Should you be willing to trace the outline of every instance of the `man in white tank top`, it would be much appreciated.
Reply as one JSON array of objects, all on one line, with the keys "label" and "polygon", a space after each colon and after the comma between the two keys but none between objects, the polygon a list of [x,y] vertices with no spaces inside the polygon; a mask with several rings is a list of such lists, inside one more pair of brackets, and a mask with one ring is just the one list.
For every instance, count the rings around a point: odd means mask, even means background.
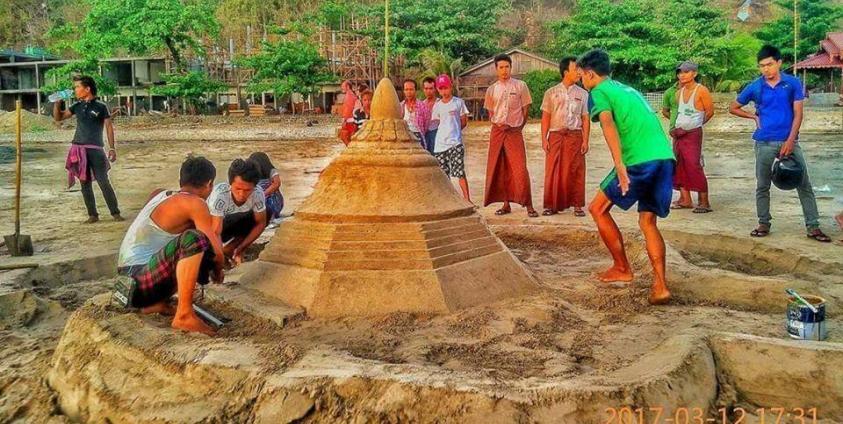
[{"label": "man in white tank top", "polygon": [[[207,284],[212,276],[215,282],[222,282],[224,258],[221,240],[214,230],[212,218],[205,201],[211,193],[216,171],[212,163],[205,158],[190,156],[180,167],[180,191],[156,190],[129,228],[120,248],[118,259],[118,273],[133,278],[137,284],[132,294],[132,307],[141,308],[142,313],[173,314],[172,328],[211,334],[215,332],[195,315],[192,307],[193,295],[196,284]],[[170,297],[177,292],[179,296],[177,306],[174,311],[169,303]]]},{"label": "man in white tank top", "polygon": [[[711,95],[706,87],[696,82],[698,66],[691,62],[686,61],[679,65],[676,70],[680,86],[676,93],[678,110],[675,125],[670,132],[674,142],[674,151],[676,158],[676,171],[674,177],[674,189],[680,191],[680,198],[671,205],[673,209],[693,208],[693,213],[705,213],[712,212],[708,194],[708,184],[704,169],[702,149],[703,143],[703,125],[709,121],[714,115],[714,108]],[[694,207],[691,192],[698,192],[698,205]]]}]

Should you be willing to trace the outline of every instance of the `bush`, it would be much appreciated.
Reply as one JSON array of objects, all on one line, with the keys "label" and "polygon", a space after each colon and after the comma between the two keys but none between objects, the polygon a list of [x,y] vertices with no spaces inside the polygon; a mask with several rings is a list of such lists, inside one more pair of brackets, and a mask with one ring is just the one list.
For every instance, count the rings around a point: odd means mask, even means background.
[{"label": "bush", "polygon": [[524,77],[524,81],[528,85],[532,99],[532,104],[530,105],[529,118],[540,118],[542,113],[541,110],[541,105],[544,94],[547,90],[561,82],[561,78],[559,72],[554,70],[535,70],[527,73]]}]

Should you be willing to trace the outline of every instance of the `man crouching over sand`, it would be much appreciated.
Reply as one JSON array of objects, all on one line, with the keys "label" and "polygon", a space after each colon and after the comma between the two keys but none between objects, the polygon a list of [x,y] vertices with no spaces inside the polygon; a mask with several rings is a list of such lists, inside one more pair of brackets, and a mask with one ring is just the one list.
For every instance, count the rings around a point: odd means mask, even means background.
[{"label": "man crouching over sand", "polygon": [[[223,282],[223,260],[222,243],[213,228],[211,216],[205,201],[211,192],[216,174],[215,166],[204,157],[190,157],[186,159],[180,170],[180,191],[156,190],[129,228],[120,248],[118,260],[118,273],[133,278],[138,284],[130,306],[140,308],[142,313],[175,314],[171,327],[213,335],[214,331],[196,316],[192,307],[193,295],[196,283],[207,284],[212,272],[215,282]],[[175,312],[169,304],[170,296],[178,292],[178,302]]]}]

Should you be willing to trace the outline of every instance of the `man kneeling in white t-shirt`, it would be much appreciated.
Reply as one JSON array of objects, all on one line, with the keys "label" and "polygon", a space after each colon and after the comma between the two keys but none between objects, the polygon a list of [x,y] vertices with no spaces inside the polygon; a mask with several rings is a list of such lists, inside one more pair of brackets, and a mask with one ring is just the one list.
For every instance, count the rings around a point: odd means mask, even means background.
[{"label": "man kneeling in white t-shirt", "polygon": [[236,265],[242,264],[244,251],[260,236],[267,224],[265,197],[261,188],[257,186],[260,179],[260,172],[258,166],[253,162],[241,159],[235,159],[231,164],[228,171],[228,183],[220,183],[216,185],[207,201],[213,221],[213,227],[215,232],[220,235],[222,242],[225,243],[224,250],[225,255],[233,260]]},{"label": "man kneeling in white t-shirt", "polygon": [[431,115],[431,123],[439,122],[435,138],[434,155],[439,162],[442,169],[448,177],[459,178],[459,184],[465,199],[471,203],[470,196],[464,165],[465,153],[462,136],[462,130],[467,124],[468,110],[463,100],[452,95],[452,83],[448,75],[442,74],[436,78],[435,85],[441,97],[434,105]]}]

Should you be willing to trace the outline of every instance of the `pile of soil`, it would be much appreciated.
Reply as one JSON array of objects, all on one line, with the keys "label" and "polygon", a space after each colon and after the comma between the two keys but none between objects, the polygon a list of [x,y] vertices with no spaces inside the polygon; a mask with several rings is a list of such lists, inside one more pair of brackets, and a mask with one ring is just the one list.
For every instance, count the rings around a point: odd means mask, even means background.
[{"label": "pile of soil", "polygon": [[[35,114],[25,110],[21,111],[21,123],[23,132],[51,130],[55,128],[54,121],[50,118],[46,116]],[[14,133],[15,129],[16,114],[11,112],[0,114],[0,133]]]}]

